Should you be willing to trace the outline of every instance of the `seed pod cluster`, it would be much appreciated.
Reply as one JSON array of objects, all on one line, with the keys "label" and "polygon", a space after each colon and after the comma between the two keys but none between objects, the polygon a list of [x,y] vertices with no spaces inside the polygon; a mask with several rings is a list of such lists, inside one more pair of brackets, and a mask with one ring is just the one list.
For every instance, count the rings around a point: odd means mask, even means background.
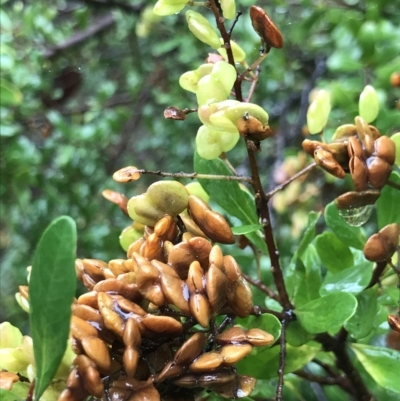
[{"label": "seed pod cluster", "polygon": [[[251,393],[256,379],[236,374],[234,365],[251,352],[253,346],[271,345],[274,340],[270,334],[258,329],[246,330],[236,327],[223,331],[234,316],[247,317],[252,311],[252,292],[235,259],[229,255],[223,255],[221,248],[209,240],[225,243],[234,243],[234,237],[228,224],[222,216],[212,211],[206,203],[191,195],[188,204],[189,217],[183,219],[165,215],[151,227],[144,227],[144,235],[129,247],[126,259],[115,259],[108,262],[92,259],[76,259],[76,274],[89,291],[78,298],[72,307],[71,333],[72,347],[77,356],[60,401],[79,401],[89,396],[106,399],[106,389],[113,401],[131,400],[194,400],[195,395],[204,388],[214,391],[227,398],[241,398]],[[216,327],[214,318],[225,315],[224,323]]]},{"label": "seed pod cluster", "polygon": [[[396,149],[393,140],[386,136],[382,136],[376,127],[367,124],[359,115],[355,120],[355,124],[348,124],[340,126],[335,132],[333,141],[329,144],[308,140],[304,140],[302,145],[305,151],[312,156],[318,165],[333,175],[339,178],[344,178],[346,173],[350,173],[354,184],[355,193],[365,193],[365,196],[348,196],[335,202],[339,209],[352,208],[374,203],[380,190],[387,182],[391,173],[395,158]],[[371,191],[375,191],[371,198]]]}]

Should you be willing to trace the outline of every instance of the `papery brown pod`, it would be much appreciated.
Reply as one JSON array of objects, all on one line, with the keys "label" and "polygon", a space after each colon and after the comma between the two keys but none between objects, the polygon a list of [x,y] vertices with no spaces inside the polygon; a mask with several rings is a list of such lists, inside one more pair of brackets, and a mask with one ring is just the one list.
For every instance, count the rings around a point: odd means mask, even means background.
[{"label": "papery brown pod", "polygon": [[215,370],[221,366],[224,361],[223,357],[219,352],[211,351],[213,352],[208,352],[201,355],[194,361],[190,364],[189,369],[191,372],[196,373],[206,372]]},{"label": "papery brown pod", "polygon": [[126,374],[128,378],[133,378],[135,375],[140,355],[138,349],[135,348],[131,346],[127,346],[129,347],[126,347],[123,355],[123,364]]},{"label": "papery brown pod", "polygon": [[365,159],[365,153],[359,140],[357,136],[353,136],[348,138],[347,151],[350,158],[351,158],[355,156],[363,160]]},{"label": "papery brown pod", "polygon": [[347,209],[356,208],[368,205],[374,204],[380,195],[380,190],[366,190],[361,192],[357,192],[353,191],[345,193],[336,198],[334,201],[338,209]]},{"label": "papery brown pod", "polygon": [[83,266],[84,272],[90,276],[95,282],[99,282],[99,281],[104,279],[104,274],[102,270],[107,267],[108,267],[106,263],[102,261],[94,259],[82,259],[81,262]]},{"label": "papery brown pod", "polygon": [[182,333],[183,328],[181,323],[173,318],[168,316],[158,316],[148,315],[143,318],[142,322],[147,329],[155,333],[174,336]]},{"label": "papery brown pod", "polygon": [[205,343],[206,339],[205,334],[200,332],[196,332],[179,348],[175,354],[174,359],[175,362],[180,365],[187,365],[199,356]]},{"label": "papery brown pod", "polygon": [[150,260],[156,259],[158,260],[163,259],[163,254],[162,241],[158,236],[156,233],[153,233],[147,237],[145,243],[144,247],[141,251],[141,255],[147,259]]},{"label": "papery brown pod", "polygon": [[145,242],[145,238],[143,236],[141,237],[130,245],[127,251],[127,256],[128,258],[132,258],[134,253],[136,253],[140,254],[140,250],[142,246],[143,246]]},{"label": "papery brown pod", "polygon": [[223,359],[225,365],[229,366],[233,365],[251,353],[252,349],[252,345],[245,343],[243,344],[232,344],[224,345],[219,351]]},{"label": "papery brown pod", "polygon": [[190,307],[190,312],[194,318],[198,321],[201,326],[205,328],[208,327],[210,318],[210,306],[208,301],[202,293],[196,293],[192,295],[191,294],[189,303]]},{"label": "papery brown pod", "polygon": [[92,291],[95,285],[97,284],[88,274],[84,273],[83,273],[80,280],[86,288],[90,291]]},{"label": "papery brown pod", "polygon": [[66,385],[66,389],[59,395],[58,401],[71,401],[82,400],[86,398],[89,394],[83,385],[82,380],[77,368],[73,368],[69,374],[67,380]]},{"label": "papery brown pod", "polygon": [[193,195],[189,196],[188,210],[189,214],[202,231],[213,241],[225,244],[231,244],[235,243],[235,238],[229,225],[223,216],[220,214],[211,210],[207,203]]},{"label": "papery brown pod", "polygon": [[102,314],[104,321],[106,327],[117,335],[122,338],[123,334],[124,326],[124,322],[121,316],[112,309],[114,306],[114,300],[107,294],[103,292],[98,292],[98,301],[100,313]]},{"label": "papery brown pod", "polygon": [[234,344],[243,343],[247,341],[247,338],[245,330],[240,327],[235,326],[223,332],[216,337],[215,340],[217,344],[227,344],[229,343]]},{"label": "papery brown pod", "polygon": [[252,293],[251,289],[247,281],[242,277],[236,280],[236,281],[229,285],[227,293],[227,303],[231,308],[236,315],[242,318],[247,317],[252,311],[253,306]]},{"label": "papery brown pod", "polygon": [[390,138],[386,136],[381,136],[381,137],[374,141],[374,149],[373,156],[376,156],[384,160],[391,165],[393,165],[395,160],[396,150],[396,146],[393,140]]},{"label": "papery brown pod", "polygon": [[235,281],[241,277],[241,271],[240,267],[232,255],[225,255],[223,258],[223,270],[230,281]]},{"label": "papery brown pod", "polygon": [[174,305],[180,309],[183,313],[188,314],[190,313],[189,302],[189,291],[186,283],[178,277],[173,276],[169,274],[161,274],[161,286],[168,303]]},{"label": "papery brown pod", "polygon": [[336,161],[344,168],[346,167],[349,161],[348,144],[348,139],[342,138],[344,139],[334,141],[328,144],[327,143],[328,150],[333,156]]},{"label": "papery brown pod", "polygon": [[146,385],[137,389],[134,393],[128,400],[129,401],[161,401],[161,398],[159,393],[152,383],[147,383]]},{"label": "papery brown pod", "polygon": [[213,316],[217,315],[224,306],[226,302],[226,298],[228,287],[228,280],[224,272],[218,267],[213,263],[208,270],[206,274],[206,292],[210,307],[210,311]]},{"label": "papery brown pod", "polygon": [[126,347],[133,347],[137,348],[141,343],[141,336],[138,323],[137,322],[134,318],[130,317],[127,321],[125,327],[124,333],[123,336],[123,341]]},{"label": "papery brown pod", "polygon": [[114,260],[110,260],[108,264],[108,267],[112,272],[115,276],[125,273],[129,271],[126,266],[125,264],[125,260],[123,259],[112,259]]},{"label": "papery brown pod", "polygon": [[84,337],[81,341],[82,346],[85,353],[97,366],[99,370],[105,373],[109,372],[111,365],[111,359],[107,345],[100,338],[96,337]]},{"label": "papery brown pod", "polygon": [[369,126],[362,117],[358,116],[356,117],[355,118],[355,124],[357,129],[357,133],[360,140],[366,152],[367,156],[371,156],[374,150],[374,141],[373,136],[369,127]]},{"label": "papery brown pod", "polygon": [[249,115],[246,115],[238,120],[237,127],[240,135],[251,140],[256,141],[261,141],[271,136],[272,131],[267,123],[264,127],[261,121],[254,117]]},{"label": "papery brown pod", "polygon": [[191,374],[185,375],[175,380],[174,379],[174,384],[178,386],[190,388],[201,387],[212,388],[225,385],[235,380],[235,374],[229,369],[221,369],[218,371],[207,374],[203,374],[199,375]]},{"label": "papery brown pod", "polygon": [[367,159],[368,181],[373,188],[380,189],[386,184],[392,170],[392,166],[383,159],[373,156]]},{"label": "papery brown pod", "polygon": [[99,311],[87,305],[78,303],[72,305],[72,314],[75,316],[80,318],[85,321],[91,321],[97,323],[100,327],[104,327],[104,322],[102,317]]},{"label": "papery brown pod", "polygon": [[178,364],[174,361],[171,361],[166,364],[162,370],[157,376],[155,379],[155,383],[159,383],[167,379],[169,379],[175,377],[180,376],[187,371],[187,368],[183,365]]},{"label": "papery brown pod", "polygon": [[377,233],[371,236],[366,243],[364,247],[364,254],[367,259],[374,262],[378,262],[390,259],[390,258],[396,250],[399,245],[399,241],[400,227],[397,223],[393,223],[384,227]]},{"label": "papery brown pod", "polygon": [[266,12],[261,8],[257,6],[252,6],[250,9],[250,16],[252,24],[254,29],[261,38],[267,45],[268,47],[283,48],[283,39],[281,33]]},{"label": "papery brown pod", "polygon": [[121,183],[125,183],[140,179],[140,174],[139,169],[138,169],[134,166],[129,166],[123,168],[119,170],[113,174],[113,179],[118,182]]},{"label": "papery brown pod", "polygon": [[274,340],[274,337],[269,333],[257,328],[253,328],[249,330],[248,330],[246,334],[247,341],[252,345],[255,346],[265,346],[273,344]]},{"label": "papery brown pod", "polygon": [[88,337],[96,337],[98,336],[98,332],[95,327],[94,328],[91,324],[84,320],[79,317],[72,315],[71,318],[70,329],[71,327],[71,335],[80,341],[82,341],[83,338]]},{"label": "papery brown pod", "polygon": [[252,377],[243,375],[237,375],[235,382],[222,386],[220,386],[214,389],[216,392],[226,398],[234,398],[232,399],[247,397],[253,390],[256,384],[256,379]]},{"label": "papery brown pod", "polygon": [[175,220],[171,217],[173,216],[166,215],[158,221],[154,227],[154,233],[155,233],[164,241],[168,240],[169,241],[173,241],[176,236],[178,232],[177,226]]},{"label": "papery brown pod", "polygon": [[128,199],[125,195],[115,191],[108,189],[102,191],[102,196],[109,201],[115,204],[123,211],[125,215],[129,216],[127,208]]},{"label": "papery brown pod", "polygon": [[193,294],[197,291],[200,292],[205,290],[205,279],[204,272],[200,265],[199,261],[195,261],[190,264],[188,275],[186,282],[189,290],[189,294]]},{"label": "papery brown pod", "polygon": [[182,110],[174,106],[168,106],[164,111],[164,118],[168,119],[177,120],[185,120],[186,118],[186,113]]},{"label": "papery brown pod", "polygon": [[135,303],[134,303],[119,295],[113,295],[112,297],[117,303],[119,307],[123,312],[128,313],[133,313],[140,316],[144,316],[148,314],[145,310]]},{"label": "papery brown pod", "polygon": [[91,291],[81,295],[77,300],[78,304],[82,304],[87,305],[95,309],[98,309],[98,304],[97,297],[98,295],[96,291]]},{"label": "papery brown pod", "polygon": [[331,152],[330,148],[329,150],[329,145],[322,142],[311,140],[306,139],[302,141],[302,146],[305,152],[311,156],[314,157],[314,152],[318,149],[323,149],[329,152]]},{"label": "papery brown pod", "polygon": [[345,172],[338,162],[333,156],[332,153],[323,149],[317,149],[314,153],[314,159],[317,164],[331,174],[338,178],[344,178],[346,174]]},{"label": "papery brown pod", "polygon": [[180,216],[185,226],[186,230],[192,234],[196,237],[200,237],[207,238],[207,237],[192,219],[182,214]]},{"label": "papery brown pod", "polygon": [[134,302],[139,301],[143,298],[142,297],[136,284],[130,284],[123,280],[115,279],[109,279],[98,282],[93,289],[94,291],[103,292],[121,295],[126,298]]},{"label": "papery brown pod", "polygon": [[388,321],[388,323],[392,330],[396,331],[396,332],[400,333],[400,316],[395,314],[390,314],[387,319]]},{"label": "papery brown pod", "polygon": [[364,160],[363,160],[357,156],[353,156],[350,160],[349,167],[350,172],[354,185],[355,190],[358,192],[363,191],[367,189],[368,179],[368,171],[367,166]]},{"label": "papery brown pod", "polygon": [[223,254],[221,249],[218,245],[214,245],[212,248],[212,249],[209,254],[209,262],[210,266],[213,265],[221,269],[223,268]]},{"label": "papery brown pod", "polygon": [[82,377],[82,381],[84,386],[88,393],[96,397],[100,398],[103,394],[104,390],[104,386],[101,380],[99,372],[96,369],[95,364],[87,356],[83,355],[79,355],[74,359],[73,364],[76,365],[80,376]]}]

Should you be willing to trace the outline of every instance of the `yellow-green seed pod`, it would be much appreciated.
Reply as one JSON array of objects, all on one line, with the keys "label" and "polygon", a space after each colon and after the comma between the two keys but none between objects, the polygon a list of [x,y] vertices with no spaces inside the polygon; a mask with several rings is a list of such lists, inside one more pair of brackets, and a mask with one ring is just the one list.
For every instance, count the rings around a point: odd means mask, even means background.
[{"label": "yellow-green seed pod", "polygon": [[210,24],[206,18],[199,13],[190,10],[186,12],[186,17],[190,31],[194,34],[194,36],[204,43],[207,44],[217,50],[220,46],[220,41],[219,37]]},{"label": "yellow-green seed pod", "polygon": [[374,88],[370,85],[366,85],[360,96],[359,101],[359,114],[367,123],[371,123],[374,119],[375,120],[379,112],[379,100],[376,92]]},{"label": "yellow-green seed pod", "polygon": [[161,16],[171,15],[177,13],[183,9],[187,3],[187,0],[159,0],[155,5],[153,10],[154,14]]},{"label": "yellow-green seed pod", "polygon": [[220,3],[222,10],[224,18],[231,19],[232,19],[235,17],[236,13],[236,7],[235,0],[220,0]]},{"label": "yellow-green seed pod", "polygon": [[395,144],[396,148],[395,156],[395,160],[394,164],[395,164],[398,166],[400,166],[400,132],[397,132],[391,136],[391,138]]},{"label": "yellow-green seed pod", "polygon": [[[235,42],[230,40],[230,44],[235,62],[239,62],[239,63],[245,60],[246,56],[246,54],[242,48]],[[222,48],[221,46],[217,51],[226,60],[228,60],[227,52],[224,46],[224,43],[222,38],[220,39]]]},{"label": "yellow-green seed pod", "polygon": [[331,108],[330,99],[330,93],[324,90],[320,90],[317,94],[315,98],[310,105],[307,112],[307,123],[308,129],[310,134],[316,134],[322,132],[327,123]]}]

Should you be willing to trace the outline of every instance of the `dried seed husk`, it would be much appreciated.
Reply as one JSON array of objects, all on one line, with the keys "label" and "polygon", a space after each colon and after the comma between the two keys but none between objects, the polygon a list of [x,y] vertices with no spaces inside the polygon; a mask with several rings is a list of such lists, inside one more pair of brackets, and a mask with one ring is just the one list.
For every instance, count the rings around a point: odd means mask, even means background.
[{"label": "dried seed husk", "polygon": [[348,138],[347,150],[350,158],[354,156],[356,156],[362,159],[365,159],[365,153],[359,140],[357,136],[353,136]]},{"label": "dried seed husk", "polygon": [[366,190],[361,192],[357,192],[353,191],[345,193],[341,195],[335,199],[335,203],[338,209],[346,209],[357,208],[363,206],[370,205],[374,204],[380,195],[380,190]]},{"label": "dried seed husk", "polygon": [[130,390],[112,387],[109,390],[110,401],[124,401],[129,398],[130,394],[131,396],[131,392]]},{"label": "dried seed husk", "polygon": [[250,9],[250,16],[253,28],[265,43],[270,47],[279,48],[283,48],[283,40],[282,35],[280,31],[273,22],[266,12],[261,8],[257,6],[252,6]]},{"label": "dried seed husk", "polygon": [[314,153],[314,159],[317,164],[325,170],[336,177],[343,179],[346,174],[342,167],[334,157],[331,152],[323,149],[317,149]]},{"label": "dried seed husk", "polygon": [[155,383],[159,383],[167,379],[168,379],[182,375],[186,370],[185,366],[177,364],[175,361],[169,361],[155,379]]},{"label": "dried seed husk", "polygon": [[204,201],[193,195],[189,196],[188,212],[199,228],[213,241],[225,244],[231,244],[235,243],[235,238],[229,225],[223,216],[219,213],[212,211]]},{"label": "dried seed husk", "polygon": [[357,156],[353,156],[350,161],[349,166],[350,172],[354,185],[355,190],[358,192],[363,191],[367,189],[368,179],[368,171],[367,166],[364,160],[363,160]]},{"label": "dried seed husk", "polygon": [[140,174],[138,169],[134,166],[128,166],[119,170],[113,174],[113,179],[118,182],[121,183],[126,183],[132,181],[137,180],[140,178]]},{"label": "dried seed husk", "polygon": [[252,311],[253,306],[252,293],[251,289],[247,281],[243,277],[239,277],[228,289],[227,294],[227,303],[231,308],[236,315],[242,318],[247,317]]},{"label": "dried seed husk", "polygon": [[268,124],[263,125],[261,121],[254,117],[249,115],[239,118],[237,125],[238,130],[240,135],[251,140],[256,141],[261,141],[271,136],[272,132]]},{"label": "dried seed husk", "polygon": [[256,384],[256,379],[252,377],[248,376],[241,375],[237,375],[236,380],[228,385],[220,386],[214,389],[216,392],[226,398],[243,398],[248,396],[253,390]]},{"label": "dried seed husk", "polygon": [[210,267],[212,264],[221,269],[223,268],[223,254],[221,249],[218,245],[214,245],[211,250],[209,254],[209,261]]},{"label": "dried seed husk", "polygon": [[168,240],[169,241],[173,241],[175,238],[178,232],[177,226],[175,221],[172,216],[166,215],[158,221],[154,227],[154,233],[160,238],[164,241]]},{"label": "dried seed husk", "polygon": [[121,316],[112,309],[114,306],[114,301],[107,293],[100,292],[98,295],[98,301],[100,313],[102,314],[106,328],[107,328],[122,338],[124,326],[124,322]]},{"label": "dried seed husk", "polygon": [[182,214],[180,216],[185,226],[186,230],[196,237],[200,237],[207,238],[207,237],[203,232],[192,219]]},{"label": "dried seed husk", "polygon": [[115,276],[119,276],[121,274],[128,272],[127,266],[125,264],[125,260],[123,259],[113,259],[115,260],[110,260],[108,264],[108,267],[112,272]]},{"label": "dried seed husk", "polygon": [[104,276],[103,269],[108,267],[108,265],[104,262],[99,260],[93,259],[82,259],[82,263],[85,273],[89,275],[94,281],[99,282],[99,281],[104,279]]},{"label": "dried seed husk", "polygon": [[137,270],[137,264],[134,260],[130,258],[131,259],[124,260],[123,264],[127,271],[128,272],[136,272]]},{"label": "dried seed husk", "polygon": [[133,313],[140,316],[144,316],[148,313],[145,310],[135,303],[134,303],[119,295],[112,295],[113,299],[115,299],[119,307],[123,312],[128,313]]},{"label": "dried seed husk", "polygon": [[66,384],[66,389],[59,395],[58,401],[71,401],[82,400],[86,398],[89,394],[83,385],[82,380],[77,368],[73,368],[68,376]]},{"label": "dried seed husk", "polygon": [[208,327],[210,318],[210,308],[208,300],[204,296],[204,295],[200,293],[196,293],[190,296],[190,312],[192,315],[198,322],[204,328]]},{"label": "dried seed husk", "polygon": [[98,293],[95,291],[91,291],[81,295],[77,300],[78,303],[81,304],[87,305],[95,309],[98,309],[98,302],[97,297],[98,299]]},{"label": "dried seed husk", "polygon": [[73,363],[77,366],[79,374],[82,378],[83,385],[90,395],[95,396],[99,398],[103,395],[104,390],[104,386],[101,380],[100,375],[95,366],[94,362],[90,360],[87,356],[83,355],[79,355],[75,358]]},{"label": "dried seed husk", "polygon": [[71,335],[77,339],[77,340],[81,341],[86,337],[96,337],[98,336],[98,332],[95,327],[94,328],[91,324],[79,317],[72,315],[71,318],[70,329],[71,327]]},{"label": "dried seed husk", "polygon": [[233,327],[223,332],[216,337],[215,340],[217,344],[230,344],[228,343],[234,344],[243,343],[247,341],[247,335],[244,329],[240,327]]},{"label": "dried seed husk", "polygon": [[364,247],[364,254],[367,259],[371,261],[377,262],[387,260],[391,257],[396,250],[399,243],[400,226],[396,223],[392,223],[384,227],[377,233],[371,236],[366,243]]},{"label": "dried seed husk", "polygon": [[236,281],[240,276],[241,278],[241,271],[240,267],[232,255],[225,255],[223,258],[223,270],[230,281]]},{"label": "dried seed husk", "polygon": [[134,318],[130,317],[127,321],[125,327],[123,337],[123,341],[126,347],[131,347],[138,348],[141,343],[141,334],[140,332],[138,323]]},{"label": "dried seed husk", "polygon": [[83,273],[81,277],[81,281],[88,290],[91,291],[93,290],[95,285],[97,284],[88,274],[84,273]]},{"label": "dried seed husk", "polygon": [[400,316],[398,315],[393,314],[389,314],[387,319],[388,321],[388,323],[392,330],[396,331],[396,332],[400,333]]},{"label": "dried seed husk", "polygon": [[107,292],[120,295],[134,302],[139,301],[143,298],[142,297],[136,284],[130,284],[124,281],[117,279],[108,279],[100,282],[95,285],[94,290],[100,292]]},{"label": "dried seed husk", "polygon": [[126,374],[128,378],[134,377],[137,367],[140,355],[138,349],[131,347],[127,347],[124,352],[123,357],[123,363]]},{"label": "dried seed husk", "polygon": [[253,346],[264,346],[271,345],[274,341],[274,337],[269,333],[257,328],[252,328],[246,332],[246,337],[248,342]]},{"label": "dried seed husk", "polygon": [[147,237],[145,242],[144,247],[141,251],[142,256],[149,260],[158,259],[163,259],[163,254],[162,241],[158,236],[156,233],[153,233]]},{"label": "dried seed husk", "polygon": [[169,265],[158,260],[152,260],[151,263],[159,272],[160,275],[168,274],[169,275],[179,279],[180,278],[178,274],[174,268]]},{"label": "dried seed husk", "polygon": [[140,253],[140,250],[142,246],[143,246],[145,242],[145,238],[143,237],[141,237],[130,245],[127,251],[127,256],[128,258],[132,258],[134,253]]},{"label": "dried seed husk", "polygon": [[125,215],[129,216],[127,209],[128,198],[123,194],[109,189],[107,189],[102,191],[102,196],[109,201],[115,204],[123,211]]},{"label": "dried seed husk", "polygon": [[100,371],[104,373],[109,371],[111,367],[111,360],[108,347],[100,338],[96,337],[84,337],[81,341],[83,349],[86,355],[96,364]]},{"label": "dried seed husk", "polygon": [[174,305],[180,309],[183,313],[188,314],[190,313],[189,302],[189,291],[186,283],[178,277],[173,276],[169,274],[161,274],[161,286],[168,303]]},{"label": "dried seed husk", "polygon": [[174,336],[182,333],[183,328],[181,323],[173,318],[168,316],[158,316],[148,315],[143,318],[143,323],[146,328],[151,331],[155,333]]},{"label": "dried seed husk", "polygon": [[17,374],[10,372],[1,371],[0,374],[0,388],[8,391],[11,390],[12,387],[15,382],[19,381],[19,377]]},{"label": "dried seed husk", "polygon": [[102,317],[99,311],[87,305],[77,303],[72,305],[72,313],[73,315],[82,319],[85,321],[89,321],[96,322],[100,327],[104,327],[104,322]]},{"label": "dried seed husk", "polygon": [[228,287],[228,280],[224,272],[220,268],[213,264],[211,265],[206,274],[206,292],[207,296],[210,306],[210,310],[213,316],[217,315],[224,306],[225,306]]},{"label": "dried seed husk", "polygon": [[229,366],[233,365],[251,353],[252,349],[252,345],[245,343],[243,344],[232,344],[224,345],[219,351],[223,358],[224,364]]},{"label": "dried seed husk", "polygon": [[374,141],[374,149],[373,156],[377,156],[382,159],[384,160],[391,165],[393,165],[395,160],[396,151],[396,147],[394,141],[388,137],[384,136],[383,136]]},{"label": "dried seed husk", "polygon": [[208,352],[201,355],[194,361],[189,365],[189,370],[194,373],[198,373],[212,371],[217,369],[221,366],[224,361],[223,356],[217,352],[213,351],[214,352]]},{"label": "dried seed husk", "polygon": [[197,291],[201,291],[205,290],[205,279],[204,272],[200,265],[201,264],[197,261],[193,261],[195,262],[192,262],[189,268],[188,275],[186,282],[190,293],[191,294],[195,293]]},{"label": "dried seed husk", "polygon": [[368,181],[373,188],[379,189],[383,187],[387,182],[392,170],[392,166],[387,162],[385,160],[378,157],[372,156],[367,159],[368,177]]},{"label": "dried seed husk", "polygon": [[156,388],[155,388],[153,384],[149,383],[148,385],[147,382],[144,386],[136,390],[134,393],[127,401],[160,401],[161,399],[160,395]]},{"label": "dried seed husk", "polygon": [[331,152],[329,145],[321,142],[307,139],[306,139],[302,142],[302,146],[306,153],[307,153],[311,156],[314,157],[314,152],[318,149],[323,149],[329,152]]},{"label": "dried seed husk", "polygon": [[369,127],[369,126],[362,117],[358,116],[356,117],[355,118],[355,123],[357,131],[358,136],[366,152],[367,156],[371,156],[374,150],[374,141],[373,136]]},{"label": "dried seed husk", "polygon": [[204,333],[196,332],[179,348],[175,354],[174,359],[175,362],[180,365],[186,365],[190,363],[199,356],[206,341],[206,337]]}]

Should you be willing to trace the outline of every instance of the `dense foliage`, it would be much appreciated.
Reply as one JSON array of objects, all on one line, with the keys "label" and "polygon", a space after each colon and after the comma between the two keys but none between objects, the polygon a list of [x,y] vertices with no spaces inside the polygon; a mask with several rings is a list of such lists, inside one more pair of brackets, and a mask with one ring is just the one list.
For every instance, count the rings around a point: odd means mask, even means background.
[{"label": "dense foliage", "polygon": [[[178,86],[179,77],[187,71],[196,69],[212,50],[189,33],[184,12],[162,18],[152,15],[152,5],[133,0],[129,2],[89,0],[81,2],[43,1],[28,4],[3,0],[1,12],[1,187],[1,320],[7,320],[27,331],[27,316],[16,303],[14,296],[19,284],[25,284],[26,266],[32,263],[39,236],[54,218],[66,213],[76,221],[78,236],[77,257],[93,257],[107,260],[125,257],[117,236],[132,221],[100,196],[105,188],[126,192],[130,196],[144,193],[154,177],[144,174],[139,181],[124,187],[110,179],[114,171],[132,163],[140,169],[230,175],[229,169],[219,159],[207,161],[196,155],[193,163],[196,133],[200,124],[196,113],[189,113],[185,121],[164,120],[163,112],[166,107],[197,108],[195,96]],[[397,276],[381,262],[381,278],[373,276],[377,266],[364,258],[362,250],[368,237],[390,223],[400,223],[400,216],[395,206],[400,200],[400,192],[392,186],[385,186],[373,214],[362,228],[351,227],[341,220],[332,201],[339,195],[354,188],[350,175],[341,180],[315,169],[279,192],[271,199],[271,222],[288,293],[297,317],[286,329],[285,400],[351,399],[349,394],[363,400],[363,390],[354,391],[355,380],[341,356],[351,363],[376,399],[396,400],[400,392],[394,372],[399,368],[399,342],[396,332],[389,332],[386,315],[396,313],[398,299]],[[332,3],[299,1],[256,4],[266,9],[282,33],[285,43],[281,50],[273,49],[262,64],[258,84],[251,101],[268,111],[272,137],[263,142],[257,158],[263,189],[268,192],[306,166],[311,161],[300,145],[309,131],[305,123],[310,94],[315,87],[324,89],[331,94],[332,109],[322,138],[329,144],[337,126],[353,122],[358,112],[358,98],[365,85],[371,84],[378,93],[380,110],[374,124],[384,136],[400,131],[399,101],[400,87],[393,84],[393,73],[400,72],[400,29],[394,1],[356,1]],[[244,273],[272,288],[276,284],[266,246],[255,233],[257,221],[253,204],[253,196],[231,183],[200,180],[215,209],[224,213],[233,226],[251,226],[235,232],[245,234],[262,252],[256,257],[250,248],[224,247],[240,264]],[[253,354],[239,364],[240,372],[257,377],[259,383],[251,399],[274,398],[281,347],[275,346]],[[246,52],[249,65],[259,57],[260,38],[253,30],[248,11],[253,1],[239,0],[236,8],[244,13],[235,25],[232,36]],[[289,312],[258,285],[254,289],[254,303],[277,315],[282,324]],[[228,153],[229,161],[241,175],[252,176],[245,145],[241,143]],[[257,325],[277,336],[281,325],[270,313],[257,320],[253,315],[241,323],[247,328]],[[400,182],[398,166],[389,179],[398,186]],[[211,12],[205,9],[200,11],[214,24]],[[322,380],[327,375],[337,379],[333,385]],[[243,82],[244,95],[250,90],[250,83]]]}]

